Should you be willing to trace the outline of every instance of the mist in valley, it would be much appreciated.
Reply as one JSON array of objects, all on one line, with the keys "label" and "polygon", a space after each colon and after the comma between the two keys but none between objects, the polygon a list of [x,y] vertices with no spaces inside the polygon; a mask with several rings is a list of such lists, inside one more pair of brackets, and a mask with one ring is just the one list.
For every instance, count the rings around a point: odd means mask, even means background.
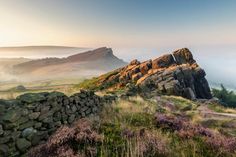
[{"label": "mist in valley", "polygon": [[[43,68],[37,70],[32,73],[27,73],[23,75],[16,75],[11,71],[13,66],[21,63],[33,60],[37,58],[57,57],[58,58],[66,57],[73,54],[83,52],[86,50],[84,49],[79,49],[71,48],[67,49],[63,49],[43,50],[43,53],[39,53],[39,49],[28,49],[25,51],[21,50],[16,52],[12,51],[11,53],[4,53],[0,51],[0,56],[4,59],[0,59],[0,83],[25,83],[29,82],[36,81],[71,79],[82,79],[89,78],[100,75],[109,71],[110,70],[105,70],[97,69],[93,67],[88,70],[86,67],[90,64],[82,64],[70,66],[66,65],[63,66],[63,72],[59,72],[58,67],[53,67],[47,68],[47,72],[50,71],[50,75],[46,74]],[[236,89],[236,72],[235,70],[236,64],[235,60],[236,56],[236,52],[235,54],[236,47],[230,46],[207,46],[203,47],[195,46],[187,46],[192,53],[195,59],[199,64],[206,72],[208,81],[211,87],[219,87],[220,84],[224,84],[228,88],[234,90]],[[176,48],[177,49],[181,47],[168,46],[170,47],[152,48],[113,48],[114,55],[117,56],[127,62],[129,62],[134,59],[142,61],[156,58],[164,54],[173,52]],[[20,57],[22,58],[15,58]]]}]

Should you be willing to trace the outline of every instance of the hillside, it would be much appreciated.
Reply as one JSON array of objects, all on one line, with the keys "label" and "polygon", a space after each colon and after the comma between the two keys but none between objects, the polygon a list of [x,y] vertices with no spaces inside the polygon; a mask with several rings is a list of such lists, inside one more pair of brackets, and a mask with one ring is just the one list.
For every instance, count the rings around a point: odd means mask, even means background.
[{"label": "hillside", "polygon": [[[85,62],[95,62],[104,61],[104,64],[109,63],[114,63],[114,67],[118,64],[122,65],[125,64],[123,61],[114,56],[112,50],[108,48],[103,47],[94,50],[81,53],[66,57],[67,58],[46,58],[35,60],[34,60],[20,64],[15,65],[16,70],[22,72],[26,72],[33,71],[37,69],[39,69],[43,67],[55,65],[59,66],[63,64],[67,64]],[[101,65],[101,67],[104,66],[104,67],[107,65]]]},{"label": "hillside", "polygon": [[41,45],[39,46],[24,46],[6,47],[0,47],[0,57],[9,58],[18,58],[23,56],[27,58],[35,58],[52,57],[56,57],[54,56],[61,57],[65,57],[65,52],[67,52],[66,55],[70,55],[82,52],[87,50],[90,48],[77,47],[59,46],[55,46]]},{"label": "hillside", "polygon": [[12,76],[9,72],[9,69],[12,69],[13,66],[17,64],[20,64],[26,62],[31,61],[31,59],[25,58],[0,58],[0,81],[1,79],[0,83],[7,81],[13,80],[18,78],[17,77],[13,75]]},{"label": "hillside", "polygon": [[104,47],[89,51],[88,51],[63,58],[46,58],[33,60],[26,62],[14,65],[11,70],[11,74],[16,75],[21,78],[40,79],[45,78],[43,79],[70,77],[80,77],[93,76],[98,75],[117,68],[125,65],[126,63],[120,59],[113,55],[112,49]]}]

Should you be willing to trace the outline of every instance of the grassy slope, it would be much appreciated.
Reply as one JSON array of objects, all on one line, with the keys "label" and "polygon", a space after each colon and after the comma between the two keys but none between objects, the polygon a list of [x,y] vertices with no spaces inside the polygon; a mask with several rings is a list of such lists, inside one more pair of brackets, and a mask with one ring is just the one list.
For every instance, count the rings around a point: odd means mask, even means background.
[{"label": "grassy slope", "polygon": [[[172,115],[177,116],[179,115],[187,117],[193,125],[210,123],[211,125],[207,124],[206,127],[211,128],[214,132],[227,135],[227,136],[236,137],[235,127],[224,125],[229,124],[233,121],[236,121],[231,118],[225,118],[217,120],[213,116],[212,119],[206,118],[200,114],[198,108],[199,104],[179,97],[169,96],[162,96],[156,100],[152,99],[148,100],[145,100],[140,97],[133,97],[127,100],[121,100],[117,102],[111,106],[105,108],[102,114],[101,123],[102,132],[105,134],[105,139],[110,142],[108,145],[104,144],[102,150],[104,154],[112,155],[111,150],[123,150],[127,154],[132,154],[136,157],[138,152],[139,152],[135,146],[137,146],[137,140],[131,139],[125,139],[120,135],[122,134],[121,130],[128,129],[132,131],[136,131],[144,129],[150,134],[155,135],[160,141],[164,141],[167,151],[158,155],[169,156],[200,156],[204,157],[209,156],[235,156],[236,154],[233,154],[226,152],[209,148],[207,144],[203,142],[205,138],[200,136],[191,138],[180,138],[176,132],[166,131],[156,127],[153,121],[154,115],[159,113],[163,113],[167,115]],[[117,153],[115,156],[120,155],[118,151]],[[207,106],[212,107],[212,103]],[[212,120],[215,122],[213,126]],[[232,111],[236,111],[231,109]]]},{"label": "grassy slope", "polygon": [[[91,117],[90,119],[93,123],[93,129],[89,126],[85,125],[79,126],[85,129],[79,129],[76,136],[71,139],[71,130],[66,129],[62,132],[57,133],[56,139],[49,140],[49,146],[51,141],[65,141],[65,145],[58,145],[56,150],[69,150],[70,152],[65,151],[65,153],[85,153],[85,156],[89,156],[88,153],[93,156],[106,157],[134,157],[139,156],[144,157],[148,156],[153,157],[159,156],[168,157],[197,157],[236,156],[236,120],[231,117],[218,116],[211,113],[228,112],[235,114],[236,110],[222,107],[215,103],[207,103],[203,104],[199,102],[194,102],[180,97],[172,96],[161,96],[149,99],[145,99],[139,96],[135,96],[127,98],[120,98],[112,104],[105,105],[99,117]],[[50,149],[46,143],[45,151],[51,153]],[[164,124],[158,125],[158,120]],[[207,116],[203,112],[210,112]],[[69,148],[67,148],[69,143]]]},{"label": "grassy slope", "polygon": [[[1,83],[0,86],[0,99],[13,99],[22,94],[30,92],[36,93],[43,92],[49,92],[56,91],[65,93],[67,95],[71,95],[79,91],[79,89],[74,87],[78,82],[82,82],[83,80],[83,78],[79,79],[68,79],[50,80],[41,81],[25,82],[11,82]],[[19,85],[23,85],[26,89],[27,90],[18,90],[15,88]]]},{"label": "grassy slope", "polygon": [[113,71],[112,71],[103,75],[99,76],[100,77],[95,77],[91,79],[86,79],[80,83],[76,85],[75,84],[75,88],[79,88],[80,90],[80,88],[92,90],[101,90],[106,89],[112,86],[113,85],[112,83],[106,84],[102,83],[103,80],[105,80],[111,76],[117,74],[118,72],[119,71],[115,70]]}]

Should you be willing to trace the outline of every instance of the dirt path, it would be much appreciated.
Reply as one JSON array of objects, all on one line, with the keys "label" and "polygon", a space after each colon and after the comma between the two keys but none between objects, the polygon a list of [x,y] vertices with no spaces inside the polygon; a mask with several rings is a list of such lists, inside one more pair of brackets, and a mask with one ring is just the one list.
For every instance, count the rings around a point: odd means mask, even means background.
[{"label": "dirt path", "polygon": [[202,106],[198,107],[198,110],[201,115],[206,118],[210,117],[213,118],[231,118],[236,119],[236,114],[226,113],[220,113],[213,111],[206,106],[208,105],[200,105]]}]

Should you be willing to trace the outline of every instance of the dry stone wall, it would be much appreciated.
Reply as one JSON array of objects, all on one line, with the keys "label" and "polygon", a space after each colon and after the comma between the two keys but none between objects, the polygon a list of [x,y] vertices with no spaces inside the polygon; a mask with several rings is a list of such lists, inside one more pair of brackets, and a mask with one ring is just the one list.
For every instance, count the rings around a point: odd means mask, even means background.
[{"label": "dry stone wall", "polygon": [[[54,133],[57,128],[64,124],[71,124],[76,120],[85,117],[96,115],[101,109],[105,100],[97,95],[90,91],[81,91],[81,92],[72,96],[68,97],[62,93],[54,92],[50,93],[26,94],[19,96],[16,100],[12,100],[8,101],[0,100],[0,157],[20,156],[26,153],[26,151],[32,147],[41,143],[45,142],[52,133]],[[109,98],[105,99],[110,101]]]}]

